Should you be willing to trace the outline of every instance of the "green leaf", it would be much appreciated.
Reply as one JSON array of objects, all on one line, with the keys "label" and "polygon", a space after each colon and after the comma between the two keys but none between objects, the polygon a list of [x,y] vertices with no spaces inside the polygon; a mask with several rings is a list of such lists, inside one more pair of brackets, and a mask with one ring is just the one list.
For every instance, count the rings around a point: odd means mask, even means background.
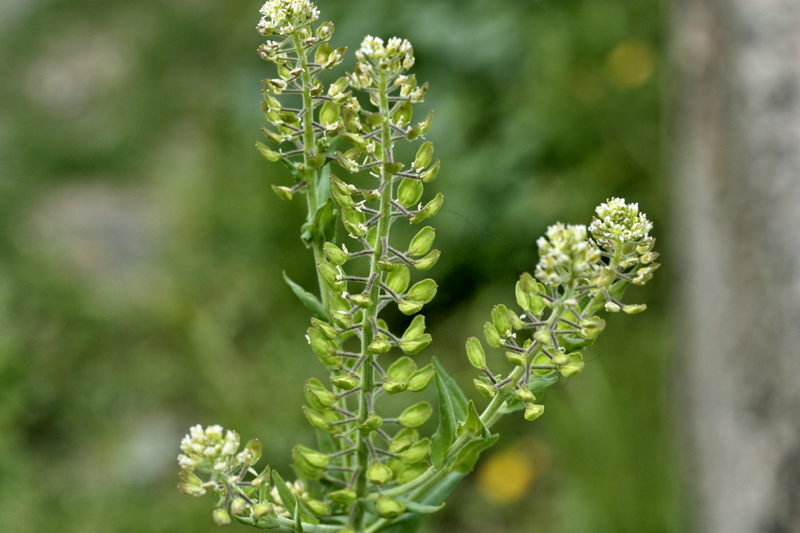
[{"label": "green leaf", "polygon": [[[272,474],[273,482],[286,509],[296,520],[300,520],[305,523],[315,525],[319,524],[319,520],[308,511],[297,498],[297,496],[291,491],[277,471],[272,470]],[[296,531],[302,531],[302,528],[298,530]]]},{"label": "green leaf", "polygon": [[330,318],[317,296],[305,290],[298,284],[292,281],[284,270],[283,275],[284,281],[287,283],[294,293],[306,307],[312,311],[316,317],[322,320],[329,320]]},{"label": "green leaf", "polygon": [[481,452],[490,447],[499,439],[499,434],[495,434],[490,437],[477,439],[472,441],[463,448],[459,453],[453,468],[457,472],[464,474],[469,473],[473,468],[479,457]]},{"label": "green leaf", "polygon": [[[451,494],[462,480],[465,474],[455,472],[449,473],[439,482],[417,499],[417,504],[428,506],[439,506]],[[379,530],[382,533],[414,533],[418,531],[424,521],[428,517],[423,513],[408,513]]]},{"label": "green leaf", "polygon": [[444,461],[447,451],[456,439],[457,420],[466,419],[467,401],[462,391],[441,365],[436,358],[433,358],[433,364],[436,369],[435,380],[439,403],[439,425],[431,440],[431,461],[436,468],[440,468]]},{"label": "green leaf", "polygon": [[423,503],[417,502],[403,498],[398,498],[406,507],[407,510],[415,513],[426,514],[431,514],[436,512],[440,510],[445,507],[445,503],[443,502],[437,505],[430,505]]}]

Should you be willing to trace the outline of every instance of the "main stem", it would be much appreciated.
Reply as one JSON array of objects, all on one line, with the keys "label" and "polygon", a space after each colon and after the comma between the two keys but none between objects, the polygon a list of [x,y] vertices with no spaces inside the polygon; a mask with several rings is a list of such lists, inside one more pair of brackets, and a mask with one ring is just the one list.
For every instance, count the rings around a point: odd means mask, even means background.
[{"label": "main stem", "polygon": [[[387,165],[393,161],[391,134],[389,123],[389,101],[387,95],[387,76],[382,75],[378,91],[380,99],[379,112],[385,119],[382,124],[381,137],[380,216],[378,222],[378,235],[371,259],[368,286],[369,295],[372,305],[363,311],[361,347],[361,388],[359,395],[358,425],[362,425],[374,411],[373,400],[376,386],[375,381],[375,355],[370,353],[368,349],[376,334],[376,322],[380,297],[380,284],[383,272],[378,268],[378,261],[386,254],[391,221],[391,214],[394,174],[387,169]],[[357,477],[355,489],[359,498],[364,498],[368,493],[369,486],[366,474],[370,461],[370,450],[365,441],[372,438],[373,432],[359,432],[357,444]],[[364,508],[358,505],[352,522],[358,531],[363,530]]]}]

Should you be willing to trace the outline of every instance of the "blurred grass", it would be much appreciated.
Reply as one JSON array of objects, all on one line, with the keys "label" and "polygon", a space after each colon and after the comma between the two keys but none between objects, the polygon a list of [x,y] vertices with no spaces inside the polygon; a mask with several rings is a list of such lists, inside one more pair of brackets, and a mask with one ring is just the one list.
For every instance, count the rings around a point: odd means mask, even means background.
[{"label": "blurred grass", "polygon": [[[267,460],[286,471],[291,444],[313,439],[299,408],[310,355],[303,339],[308,317],[281,281],[282,269],[310,287],[314,272],[297,237],[302,211],[273,197],[268,184],[287,179],[279,167],[263,162],[252,147],[262,125],[259,82],[270,70],[255,54],[259,3],[241,0],[130,0],[120,3],[91,0],[10,0],[0,15],[0,313],[0,532],[119,532],[216,531],[210,519],[211,500],[192,500],[175,491],[177,443],[191,423],[219,423],[264,442]],[[433,272],[441,288],[426,314],[436,342],[425,353],[437,354],[468,388],[473,376],[461,352],[465,337],[477,334],[492,305],[513,300],[513,284],[520,272],[536,265],[535,240],[552,222],[589,223],[594,205],[615,194],[638,202],[654,221],[662,253],[670,246],[662,237],[668,214],[663,179],[665,75],[664,1],[654,0],[495,0],[378,2],[363,0],[320,1],[323,18],[336,22],[335,43],[355,48],[365,34],[408,37],[416,47],[418,79],[432,82],[426,106],[437,112],[430,134],[444,169],[432,188],[445,193],[446,206],[434,222],[443,258]],[[534,425],[512,418],[502,423],[503,437],[494,454],[528,453],[529,482],[501,504],[489,494],[488,460],[426,528],[432,532],[670,532],[683,530],[674,441],[665,384],[670,372],[666,301],[670,277],[667,265],[651,285],[630,297],[649,303],[646,315],[612,318],[607,332],[590,352],[587,371],[547,397],[547,415]]]}]

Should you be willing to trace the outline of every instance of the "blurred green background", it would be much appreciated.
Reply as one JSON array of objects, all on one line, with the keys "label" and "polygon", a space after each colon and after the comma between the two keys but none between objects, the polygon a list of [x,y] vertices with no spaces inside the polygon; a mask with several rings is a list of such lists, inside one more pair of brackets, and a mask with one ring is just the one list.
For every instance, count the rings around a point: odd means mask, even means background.
[{"label": "blurred green background", "polygon": [[[277,200],[268,184],[288,180],[280,167],[264,162],[252,147],[262,126],[260,80],[272,72],[256,54],[260,2],[251,0],[5,0],[0,20],[0,532],[216,532],[210,516],[212,498],[190,499],[176,491],[178,442],[190,425],[218,423],[264,442],[267,460],[288,475],[289,447],[313,439],[299,407],[312,356],[303,338],[308,315],[281,280],[282,269],[310,286],[314,271],[298,237],[303,207]],[[323,20],[335,21],[334,45],[356,48],[365,34],[406,37],[415,45],[417,77],[432,84],[425,105],[437,113],[430,135],[444,168],[431,188],[445,193],[445,208],[433,222],[442,259],[432,272],[441,289],[426,313],[435,343],[419,357],[437,355],[466,387],[474,376],[463,354],[464,338],[478,334],[493,304],[512,301],[517,276],[536,265],[535,240],[552,222],[589,223],[595,205],[613,195],[637,201],[654,222],[661,252],[669,251],[664,188],[667,0],[319,0]],[[443,510],[429,521],[426,532],[563,533],[681,532],[685,529],[675,432],[670,410],[669,254],[664,267],[646,289],[633,288],[628,299],[648,302],[649,312],[634,317],[614,316],[601,340],[587,353],[587,371],[546,396],[547,415],[530,425],[517,416],[498,425],[503,437]]]}]

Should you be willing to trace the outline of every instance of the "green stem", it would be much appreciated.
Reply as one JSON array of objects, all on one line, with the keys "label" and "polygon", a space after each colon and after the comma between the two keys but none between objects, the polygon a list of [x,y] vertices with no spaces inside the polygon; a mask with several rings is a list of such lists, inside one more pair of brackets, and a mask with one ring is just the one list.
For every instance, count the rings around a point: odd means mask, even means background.
[{"label": "green stem", "polygon": [[[375,324],[378,314],[378,306],[380,299],[380,283],[383,273],[378,267],[378,261],[386,254],[385,245],[388,241],[391,222],[391,214],[394,174],[387,170],[387,165],[393,161],[388,98],[386,76],[382,75],[378,91],[380,96],[379,113],[385,117],[381,133],[381,176],[380,215],[378,222],[377,243],[370,259],[369,288],[369,295],[372,305],[363,311],[361,347],[361,388],[359,395],[358,425],[363,424],[374,411],[372,403],[375,390],[375,356],[367,349],[376,336]],[[370,462],[369,448],[363,440],[372,438],[372,434],[359,433],[357,444],[357,456],[358,476],[355,487],[358,498],[367,497],[369,485],[365,474]],[[364,509],[358,505],[353,521],[358,531],[363,529]]]},{"label": "green stem", "polygon": [[[302,117],[303,131],[303,179],[307,184],[307,192],[306,196],[308,213],[308,220],[312,221],[320,207],[318,195],[318,190],[320,186],[321,169],[309,169],[308,160],[315,155],[315,137],[313,125],[314,113],[314,101],[311,91],[313,80],[309,68],[308,59],[301,39],[298,33],[293,33],[292,40],[302,73],[302,96],[304,113]],[[315,265],[324,257],[323,247],[324,243],[322,237],[316,231],[312,231],[312,248]],[[317,277],[321,302],[324,309],[329,309],[330,292],[325,285],[322,277],[317,268]]]}]

